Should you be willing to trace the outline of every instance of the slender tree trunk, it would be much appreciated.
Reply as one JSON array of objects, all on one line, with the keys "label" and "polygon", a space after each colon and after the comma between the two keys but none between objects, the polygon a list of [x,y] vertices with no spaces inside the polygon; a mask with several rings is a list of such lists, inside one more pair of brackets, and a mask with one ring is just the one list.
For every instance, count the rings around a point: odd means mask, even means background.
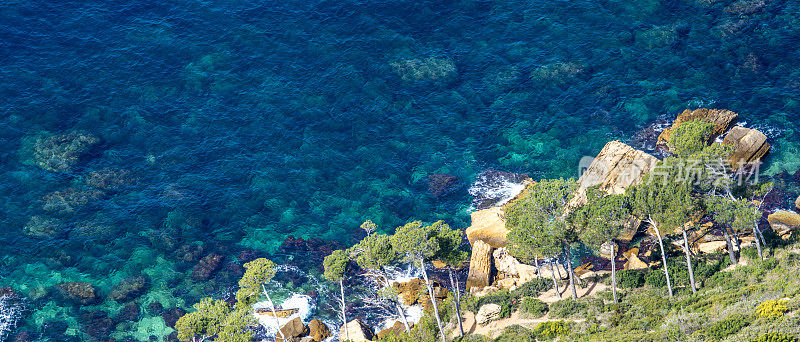
[{"label": "slender tree trunk", "polygon": [[735,264],[734,265],[738,263],[736,259],[735,253],[733,249],[733,244],[731,240],[731,238],[727,231],[727,229],[723,228],[723,235],[726,242],[726,245],[728,250],[729,258],[731,262],[731,264]]},{"label": "slender tree trunk", "polygon": [[425,268],[424,261],[420,261],[420,264],[425,282],[432,304],[434,311],[434,315],[440,334],[442,342],[446,342],[445,332],[444,332],[440,317],[439,316],[438,306],[436,302],[435,296],[431,285],[428,278],[426,269]]},{"label": "slender tree trunk", "polygon": [[538,259],[536,258],[534,258],[535,264],[536,269],[537,267],[537,272],[538,272],[540,265],[539,267]]},{"label": "slender tree trunk", "polygon": [[451,282],[451,285],[454,290],[454,306],[456,313],[458,324],[459,332],[461,337],[465,336],[464,335],[464,331],[461,314],[459,300],[460,302],[459,294],[458,283],[453,281],[453,275],[452,268],[448,268],[449,277]]},{"label": "slender tree trunk", "polygon": [[562,297],[560,292],[558,286],[555,274],[556,270],[554,269],[553,262],[551,262],[550,265],[552,278],[553,280],[554,288],[559,299],[563,298]]},{"label": "slender tree trunk", "polygon": [[398,312],[399,317],[401,318],[401,322],[402,322],[407,332],[411,331],[410,330],[410,326],[407,320],[404,309],[402,307],[401,303],[397,302],[395,302],[396,304],[396,308]]},{"label": "slender tree trunk", "polygon": [[[281,329],[280,322],[277,315],[274,304],[264,286],[262,284],[262,290],[265,295],[266,296],[270,306],[270,308],[273,314],[274,319],[275,318],[277,334],[281,334],[280,335],[283,341],[286,341],[286,338]],[[346,321],[345,324],[345,330],[347,330],[346,327]]]},{"label": "slender tree trunk", "polygon": [[616,303],[618,302],[617,297],[617,292],[616,271],[616,267],[615,263],[616,255],[616,244],[612,244],[612,254],[611,258],[612,268],[612,288],[613,302]]},{"label": "slender tree trunk", "polygon": [[763,257],[761,244],[759,240],[757,224],[753,228],[754,237],[755,243],[757,247],[758,254],[761,260],[764,260],[764,257]]},{"label": "slender tree trunk", "polygon": [[349,331],[350,330],[346,328],[347,323],[346,314],[346,305],[344,293],[343,280],[340,279],[339,282],[340,287],[341,309],[342,318],[344,323],[346,335],[346,339],[350,341]]},{"label": "slender tree trunk", "polygon": [[560,261],[557,257],[556,259],[556,270],[558,273],[558,277],[559,279],[563,279],[563,277],[561,273],[560,272],[560,268],[558,266],[560,265]]},{"label": "slender tree trunk", "polygon": [[691,252],[689,248],[688,239],[685,227],[682,230],[684,241],[684,246],[689,275],[691,288],[694,294],[697,290],[693,270],[693,268],[691,256]]},{"label": "slender tree trunk", "polygon": [[650,218],[648,221],[654,228],[656,232],[658,240],[660,247],[663,265],[667,284],[670,297],[674,297],[673,292],[667,264],[667,258],[665,249],[663,243],[662,239],[657,223]]},{"label": "slender tree trunk", "polygon": [[568,245],[564,249],[566,257],[566,262],[567,270],[569,278],[571,290],[571,294],[573,299],[577,300],[577,294],[576,287],[574,279],[574,274],[572,266],[571,257]]}]

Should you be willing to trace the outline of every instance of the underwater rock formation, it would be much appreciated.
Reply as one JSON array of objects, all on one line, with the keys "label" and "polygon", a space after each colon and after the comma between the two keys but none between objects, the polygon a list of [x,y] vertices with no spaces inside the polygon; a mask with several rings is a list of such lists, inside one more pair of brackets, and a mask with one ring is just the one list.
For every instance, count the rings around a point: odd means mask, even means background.
[{"label": "underwater rock formation", "polygon": [[436,174],[433,174],[427,177],[428,190],[433,196],[438,198],[446,196],[453,193],[459,188],[460,184],[458,178],[449,174],[440,173]]},{"label": "underwater rock formation", "polygon": [[148,282],[147,276],[142,275],[125,278],[113,287],[109,295],[109,299],[119,302],[124,302],[129,301],[143,294],[147,290]]},{"label": "underwater rock formation", "polygon": [[84,181],[86,185],[99,189],[106,190],[118,190],[126,186],[132,185],[135,181],[130,171],[123,169],[107,169],[109,168],[96,171],[91,171],[84,176]]},{"label": "underwater rock formation", "polygon": [[37,165],[43,169],[55,172],[69,172],[78,161],[80,156],[87,152],[91,146],[98,143],[100,139],[86,132],[78,131],[67,133],[54,135],[37,139],[34,146],[34,159]]},{"label": "underwater rock formation", "polygon": [[23,229],[23,232],[27,235],[38,237],[52,237],[61,233],[64,228],[63,222],[55,218],[38,215],[32,217],[26,224]]},{"label": "underwater rock formation", "polygon": [[100,303],[100,298],[95,288],[91,283],[83,282],[68,282],[56,285],[56,288],[61,296],[68,301],[80,305],[90,305]]},{"label": "underwater rock formation", "polygon": [[223,256],[218,254],[209,254],[199,261],[193,268],[191,276],[193,280],[198,281],[207,280],[215,272],[220,268]]},{"label": "underwater rock formation", "polygon": [[409,81],[438,80],[456,76],[456,69],[455,64],[452,60],[445,58],[439,58],[429,57],[421,59],[407,59],[391,62],[390,65],[400,76],[404,80]]},{"label": "underwater rock formation", "polygon": [[70,187],[64,190],[52,192],[47,194],[42,197],[42,208],[46,211],[53,211],[64,214],[71,213],[84,206],[92,202],[100,199],[103,195],[102,191],[90,189],[82,190]]}]

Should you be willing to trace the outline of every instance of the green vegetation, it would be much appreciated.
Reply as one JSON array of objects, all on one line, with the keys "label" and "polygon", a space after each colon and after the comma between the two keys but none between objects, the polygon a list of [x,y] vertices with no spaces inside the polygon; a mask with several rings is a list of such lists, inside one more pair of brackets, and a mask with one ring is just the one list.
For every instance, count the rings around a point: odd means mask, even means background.
[{"label": "green vegetation", "polygon": [[570,252],[571,244],[577,241],[578,233],[573,225],[568,222],[565,216],[564,210],[577,186],[576,180],[555,179],[557,180],[544,180],[531,186],[528,191],[528,195],[517,201],[506,210],[506,225],[510,231],[507,237],[509,243],[508,250],[511,255],[523,261],[552,257],[562,254],[566,255],[567,267],[573,299],[577,298]]},{"label": "green vegetation", "polygon": [[205,298],[193,306],[196,311],[186,314],[177,320],[175,327],[178,333],[178,340],[183,341],[200,341],[213,338],[217,342],[248,342],[252,340],[254,333],[248,329],[255,321],[251,313],[251,305],[255,303],[262,292],[262,286],[271,280],[275,273],[275,265],[271,260],[260,258],[245,264],[246,271],[239,282],[239,289],[236,293],[236,302],[232,307],[223,300],[209,298]]},{"label": "green vegetation", "polygon": [[693,120],[679,125],[673,129],[668,144],[670,151],[680,158],[686,158],[703,150],[707,144],[714,127],[714,125],[701,120]]},{"label": "green vegetation", "polygon": [[[338,283],[340,290],[340,296],[339,300],[340,308],[340,312],[343,324],[345,326],[347,322],[346,311],[346,304],[344,286],[345,273],[346,273],[350,260],[346,251],[340,250],[335,250],[323,260],[324,272],[324,277],[326,280]],[[345,330],[347,335],[346,337],[349,341],[349,331]]]},{"label": "green vegetation", "polygon": [[530,318],[538,318],[544,316],[548,312],[549,308],[547,304],[536,298],[530,297],[523,297],[519,310],[523,317]]}]

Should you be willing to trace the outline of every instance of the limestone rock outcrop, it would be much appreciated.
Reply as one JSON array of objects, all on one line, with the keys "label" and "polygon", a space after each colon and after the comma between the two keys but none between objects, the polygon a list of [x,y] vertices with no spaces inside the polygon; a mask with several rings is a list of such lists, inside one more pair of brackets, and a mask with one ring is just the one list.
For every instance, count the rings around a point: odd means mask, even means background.
[{"label": "limestone rock outcrop", "polygon": [[573,199],[568,203],[567,208],[576,208],[587,203],[586,192],[588,188],[599,185],[601,189],[610,194],[621,194],[628,188],[639,183],[644,175],[655,167],[658,159],[651,155],[631,147],[619,141],[608,142],[595,158],[586,158],[581,161],[581,166],[589,165],[578,181],[578,188]]},{"label": "limestone rock outcrop", "polygon": [[711,109],[699,108],[701,109],[691,110],[687,109],[678,115],[672,126],[665,129],[658,137],[658,145],[666,145],[670,140],[672,131],[678,126],[683,123],[699,119],[714,125],[711,135],[708,140],[712,141],[725,132],[735,123],[738,118],[738,114],[729,110],[719,109]]},{"label": "limestone rock outcrop", "polygon": [[356,342],[364,342],[373,340],[374,334],[371,329],[367,326],[361,321],[356,319],[349,322],[344,326],[340,330],[340,336],[345,336],[349,337],[349,341]]},{"label": "limestone rock outcrop", "polygon": [[302,337],[307,336],[309,332],[309,328],[303,324],[302,320],[298,317],[283,325],[279,330],[283,333],[278,335],[276,338],[276,342],[284,342],[284,340],[281,336],[285,337],[287,342],[296,340]]},{"label": "limestone rock outcrop", "polygon": [[778,211],[773,213],[768,216],[768,221],[770,225],[777,235],[782,236],[789,234],[793,231],[800,227],[800,214],[794,212],[786,211]]},{"label": "limestone rock outcrop", "polygon": [[312,319],[308,324],[309,333],[307,334],[316,342],[320,342],[330,337],[331,333],[330,329],[324,323],[318,319]]},{"label": "limestone rock outcrop", "polygon": [[752,163],[760,161],[768,152],[771,147],[767,141],[767,137],[760,131],[739,126],[735,126],[726,135],[723,140],[723,145],[733,145],[734,151],[727,162],[731,165],[736,166],[742,163]]},{"label": "limestone rock outcrop", "polygon": [[505,225],[504,212],[503,207],[492,207],[492,208],[476,211],[471,214],[471,226],[466,229],[466,234],[470,243],[474,245],[474,241],[481,240],[487,243],[493,248],[505,247],[507,244],[506,236],[509,231]]},{"label": "limestone rock outcrop", "polygon": [[493,253],[493,248],[487,243],[482,240],[477,240],[472,243],[472,250],[470,260],[470,266],[467,281],[467,290],[474,287],[481,288],[488,286],[492,283]]},{"label": "limestone rock outcrop", "polygon": [[497,304],[486,304],[480,307],[475,318],[478,325],[484,325],[492,321],[496,320],[500,318],[501,310],[501,306]]},{"label": "limestone rock outcrop", "polygon": [[[520,262],[515,258],[509,254],[506,248],[499,248],[493,251],[493,259],[495,268],[497,271],[498,285],[502,288],[510,288],[511,286],[524,284],[538,276],[537,268],[534,266],[524,264]],[[500,281],[506,281],[503,283]]]}]

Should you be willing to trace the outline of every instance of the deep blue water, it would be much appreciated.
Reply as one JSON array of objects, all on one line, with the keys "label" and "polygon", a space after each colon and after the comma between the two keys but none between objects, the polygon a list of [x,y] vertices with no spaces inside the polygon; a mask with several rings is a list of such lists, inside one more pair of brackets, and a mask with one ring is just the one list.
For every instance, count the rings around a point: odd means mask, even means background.
[{"label": "deep blue water", "polygon": [[[776,0],[510,1],[245,1],[180,1],[158,2],[102,1],[6,1],[0,4],[0,208],[0,287],[9,286],[27,298],[29,310],[20,330],[38,338],[91,340],[86,313],[116,316],[122,305],[105,299],[114,284],[131,275],[147,274],[151,283],[146,294],[135,301],[142,311],[137,322],[106,323],[114,337],[140,340],[169,333],[159,315],[147,309],[151,302],[184,309],[203,296],[224,294],[235,283],[237,255],[247,248],[289,263],[294,256],[279,247],[288,235],[351,244],[361,236],[357,225],[370,218],[386,232],[410,219],[445,220],[457,227],[468,226],[470,199],[466,189],[477,173],[488,168],[529,173],[535,178],[575,175],[579,158],[596,154],[609,139],[628,139],[660,118],[673,117],[685,108],[714,107],[739,111],[741,120],[768,131],[776,147],[765,168],[769,174],[800,169],[800,154],[794,129],[800,121],[800,2]],[[63,170],[47,170],[33,151],[56,136],[73,132],[97,139]],[[88,281],[99,288],[103,303],[81,308],[59,299],[55,284],[73,281]],[[209,279],[196,282],[190,275],[198,259],[213,252],[224,256],[226,265]],[[445,173],[457,177],[462,185],[449,195],[436,197],[427,188],[430,175]],[[85,198],[65,204],[53,200],[66,193]],[[44,233],[30,233],[46,222]]]}]

